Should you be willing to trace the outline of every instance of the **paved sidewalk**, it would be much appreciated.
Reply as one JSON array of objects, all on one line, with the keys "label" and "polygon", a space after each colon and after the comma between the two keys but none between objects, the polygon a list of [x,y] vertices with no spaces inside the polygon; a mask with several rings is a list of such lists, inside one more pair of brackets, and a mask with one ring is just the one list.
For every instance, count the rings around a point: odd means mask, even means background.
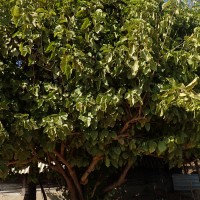
[{"label": "paved sidewalk", "polygon": [[[24,197],[23,196],[21,192],[19,191],[13,192],[15,191],[10,192],[6,191],[0,191],[0,200],[23,200]],[[50,200],[63,200],[65,199],[61,196],[61,192],[57,191],[56,192],[56,188],[49,188],[51,189],[46,188],[44,189],[47,196],[47,199]],[[41,190],[38,189],[37,192],[37,198],[35,199],[39,200],[43,200],[43,196],[42,195]]]}]

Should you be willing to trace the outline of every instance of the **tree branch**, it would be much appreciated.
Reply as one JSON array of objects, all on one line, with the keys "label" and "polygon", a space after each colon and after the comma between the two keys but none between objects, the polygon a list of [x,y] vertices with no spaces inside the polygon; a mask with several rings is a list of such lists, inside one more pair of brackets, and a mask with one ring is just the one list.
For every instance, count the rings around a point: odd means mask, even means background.
[{"label": "tree branch", "polygon": [[54,149],[53,152],[59,159],[67,168],[70,175],[74,183],[74,184],[76,187],[79,193],[80,197],[81,200],[83,200],[83,196],[81,187],[77,177],[76,173],[69,163],[68,164],[67,160],[65,160],[63,156],[56,151]]},{"label": "tree branch", "polygon": [[47,153],[47,157],[49,165],[51,164],[51,158],[49,154],[50,153]]},{"label": "tree branch", "polygon": [[103,190],[104,193],[110,191],[115,188],[118,187],[126,181],[126,179],[125,179],[128,172],[133,164],[133,161],[131,160],[129,160],[124,170],[120,176],[117,181],[107,187]]},{"label": "tree branch", "polygon": [[95,194],[97,188],[101,183],[102,179],[101,181],[102,177],[102,173],[99,173],[98,177],[94,186],[91,196],[91,198],[93,198]]},{"label": "tree branch", "polygon": [[72,169],[71,165],[66,161],[68,160],[65,160],[64,156],[63,156],[55,150],[53,150],[53,152],[59,159],[64,165],[67,165],[65,166],[69,169]]},{"label": "tree branch", "polygon": [[60,152],[61,156],[65,156],[64,155],[65,146],[63,142],[61,142],[61,148]]},{"label": "tree branch", "polygon": [[27,164],[32,162],[35,158],[35,156],[27,160],[23,161],[17,160],[11,161],[7,163],[7,166],[14,165],[18,165],[16,164],[21,165],[27,165]]},{"label": "tree branch", "polygon": [[50,166],[50,167],[58,172],[62,175],[66,182],[69,190],[70,192],[71,199],[76,200],[78,200],[75,188],[73,183],[67,175],[64,170],[60,163],[55,159],[52,160],[54,161],[56,165],[54,166]]},{"label": "tree branch", "polygon": [[98,181],[97,181],[93,189],[91,197],[93,198],[95,194],[97,188],[100,184],[102,182]]},{"label": "tree branch", "polygon": [[143,120],[147,118],[144,117],[133,117],[133,118],[126,122],[124,126],[119,133],[119,134],[123,134],[129,127],[131,123],[132,124],[138,122],[139,120]]},{"label": "tree branch", "polygon": [[[77,198],[77,193],[74,186],[75,186],[72,180],[68,176],[65,172],[63,168],[59,162],[58,162],[56,158],[52,156],[48,153],[47,152],[48,161],[43,160],[39,158],[37,158],[38,161],[46,164],[53,170],[56,171],[62,175],[67,185],[70,192],[70,195],[71,199],[77,200],[80,198]],[[53,161],[56,164],[52,164]]]},{"label": "tree branch", "polygon": [[95,167],[99,161],[103,159],[103,156],[97,156],[99,155],[95,156],[94,156],[92,161],[85,172],[84,173],[81,178],[81,184],[85,185],[85,183],[86,185],[88,181],[88,177],[90,174],[95,168]]},{"label": "tree branch", "polygon": [[122,134],[124,135],[119,135],[112,139],[114,140],[118,140],[122,138],[129,138],[131,136],[128,134]]}]

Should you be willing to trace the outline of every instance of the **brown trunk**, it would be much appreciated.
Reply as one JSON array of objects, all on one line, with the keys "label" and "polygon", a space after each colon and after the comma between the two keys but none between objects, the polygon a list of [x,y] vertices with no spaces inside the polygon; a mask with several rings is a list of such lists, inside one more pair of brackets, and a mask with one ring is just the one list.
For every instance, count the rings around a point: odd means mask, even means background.
[{"label": "brown trunk", "polygon": [[[63,156],[56,151],[54,151],[55,154],[63,165],[64,164],[67,168],[67,170],[72,181],[72,183],[77,191],[78,196],[80,200],[84,200],[82,192],[82,189],[79,181],[78,180],[77,176],[75,171],[71,166],[63,157]],[[63,169],[62,166],[61,168]],[[62,175],[64,176],[63,173]]]},{"label": "brown trunk", "polygon": [[68,178],[66,175],[63,175],[64,178],[67,184],[70,196],[70,199],[73,200],[80,200],[82,199],[78,198],[77,191],[76,193],[76,188],[72,181],[69,179]]},{"label": "brown trunk", "polygon": [[56,166],[51,166],[51,167],[62,175],[68,187],[69,192],[70,196],[70,200],[83,200],[83,199],[77,190],[77,189],[73,181],[67,174],[59,162],[55,159],[54,160],[55,164],[56,162]]}]

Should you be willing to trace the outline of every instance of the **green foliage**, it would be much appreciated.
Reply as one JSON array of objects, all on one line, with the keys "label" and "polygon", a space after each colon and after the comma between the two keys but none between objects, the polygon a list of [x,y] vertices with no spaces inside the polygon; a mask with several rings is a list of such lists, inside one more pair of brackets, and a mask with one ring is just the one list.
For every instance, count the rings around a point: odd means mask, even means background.
[{"label": "green foliage", "polygon": [[[20,163],[33,157],[33,152],[38,155],[34,159],[45,159],[48,154],[59,148],[61,144],[65,143],[65,159],[74,167],[80,168],[80,172],[86,169],[93,157],[99,155],[104,158],[96,167],[97,171],[106,170],[109,175],[114,170],[123,168],[129,159],[145,155],[162,156],[173,166],[180,164],[191,157],[199,157],[200,129],[200,85],[199,81],[200,53],[200,26],[199,5],[194,3],[193,7],[188,6],[184,1],[169,0],[166,4],[161,0],[142,1],[108,0],[61,0],[48,1],[36,0],[23,1],[1,0],[0,5],[0,116],[0,157],[2,161],[8,162],[14,159]],[[5,168],[7,173],[7,169],[2,165],[1,171]]]}]

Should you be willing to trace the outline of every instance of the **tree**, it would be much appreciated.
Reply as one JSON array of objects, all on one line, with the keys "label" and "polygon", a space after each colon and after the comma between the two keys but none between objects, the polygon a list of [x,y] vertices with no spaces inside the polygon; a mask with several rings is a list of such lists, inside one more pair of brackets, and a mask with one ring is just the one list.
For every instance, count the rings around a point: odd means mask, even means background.
[{"label": "tree", "polygon": [[[126,175],[131,167],[135,165],[137,158],[146,155],[164,158],[171,166],[180,165],[186,160],[195,158],[199,156],[200,128],[199,122],[200,118],[199,70],[200,62],[200,28],[199,5],[196,1],[191,8],[185,1],[170,0],[166,2],[159,0],[152,0],[147,2],[142,0],[56,0],[52,1],[36,0],[22,1],[2,0],[0,4],[0,36],[1,40],[0,51],[0,135],[1,139],[0,154],[0,168],[2,176],[6,174],[12,166],[19,168],[40,161],[48,164],[50,168],[61,174],[65,180],[72,200],[95,199],[124,183]],[[112,182],[113,173],[116,180]]]}]

